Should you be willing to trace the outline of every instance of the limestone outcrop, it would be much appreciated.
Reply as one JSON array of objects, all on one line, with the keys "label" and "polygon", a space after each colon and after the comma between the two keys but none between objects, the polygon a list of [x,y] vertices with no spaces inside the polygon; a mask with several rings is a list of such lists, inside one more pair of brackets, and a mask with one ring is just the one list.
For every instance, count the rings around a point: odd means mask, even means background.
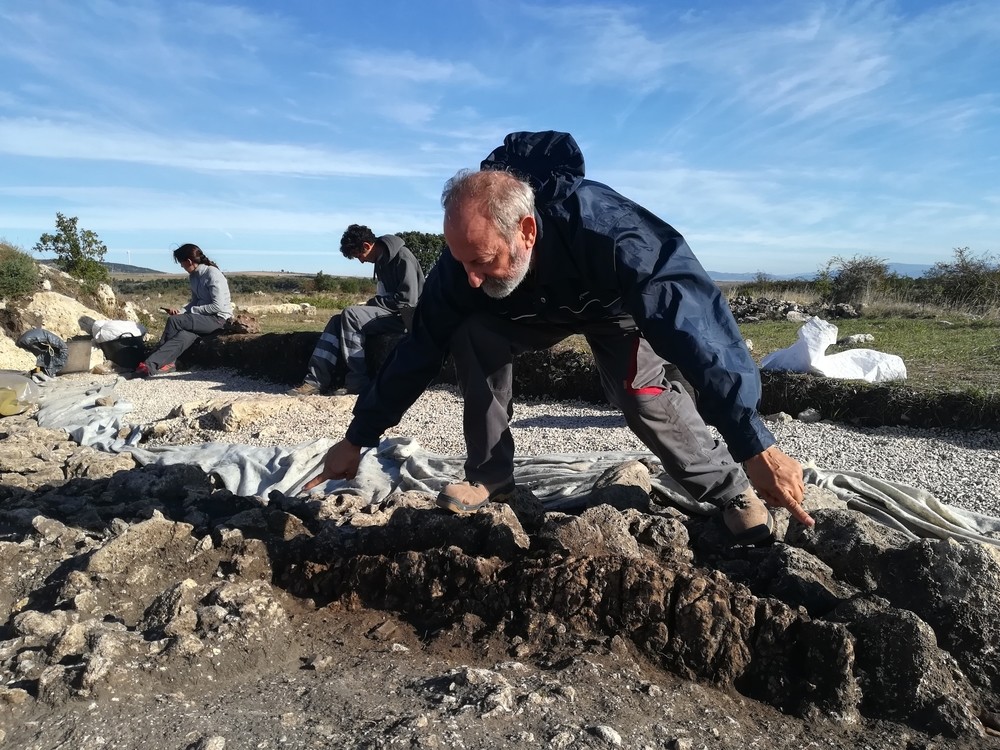
[{"label": "limestone outcrop", "polygon": [[419,631],[493,644],[521,661],[560,659],[580,652],[586,643],[604,643],[685,679],[737,692],[793,715],[850,725],[878,718],[963,742],[988,742],[1000,695],[1000,560],[992,548],[948,541],[913,541],[833,502],[812,486],[806,501],[818,524],[809,530],[783,517],[783,540],[766,549],[731,548],[717,519],[690,517],[650,499],[646,467],[636,462],[616,467],[597,482],[589,502],[575,509],[547,510],[524,488],[512,500],[463,517],[437,510],[430,495],[400,492],[375,505],[355,496],[243,498],[216,488],[210,477],[190,466],[136,468],[128,455],[106,456],[75,445],[60,431],[38,429],[22,416],[7,419],[0,449],[0,681],[25,704],[140,691],[169,673],[171,681],[194,680],[207,663],[219,676],[251,668],[288,645],[290,612],[331,607],[397,613]]}]

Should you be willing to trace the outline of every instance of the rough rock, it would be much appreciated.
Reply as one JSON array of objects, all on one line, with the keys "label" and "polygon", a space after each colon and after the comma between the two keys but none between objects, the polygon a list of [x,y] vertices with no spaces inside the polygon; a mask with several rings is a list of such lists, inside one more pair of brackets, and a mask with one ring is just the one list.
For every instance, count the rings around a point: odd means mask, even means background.
[{"label": "rough rock", "polygon": [[913,612],[932,628],[941,646],[957,660],[966,676],[978,687],[1000,694],[1000,659],[995,645],[1000,643],[1000,622],[994,614],[1000,613],[1000,562],[996,549],[973,543],[962,544],[952,540],[912,540],[862,515],[824,510],[823,521],[814,530],[796,529],[793,538],[807,552],[826,563],[837,576],[864,592],[882,597],[895,606]]},{"label": "rough rock", "polygon": [[26,371],[30,370],[35,366],[36,360],[36,356],[27,351],[16,346],[17,335],[11,336],[0,327],[0,359],[4,364],[4,369],[20,371]]},{"label": "rough rock", "polygon": [[74,299],[55,292],[43,292],[36,293],[22,310],[23,317],[29,328],[34,327],[44,328],[65,340],[82,335],[90,335],[93,323],[97,320],[104,319],[105,315],[83,305]]},{"label": "rough rock", "polygon": [[847,318],[856,318],[861,316],[854,308],[847,304],[821,305],[805,305],[794,302],[763,297],[755,298],[743,295],[734,295],[728,299],[729,306],[738,323],[756,322],[764,320],[787,320],[803,322],[816,315],[824,319]]},{"label": "rough rock", "polygon": [[117,299],[115,294],[110,285],[103,283],[97,285],[94,295],[99,306],[108,315],[117,309]]},{"label": "rough rock", "polygon": [[646,511],[649,507],[651,488],[651,480],[649,468],[639,461],[630,461],[608,470],[594,484],[588,501],[590,505],[605,503],[619,509],[631,507]]},{"label": "rough rock", "polygon": [[874,335],[866,333],[860,334],[852,334],[838,339],[836,343],[843,346],[856,346],[874,341],[875,339]]},{"label": "rough rock", "polygon": [[[1000,564],[994,552],[975,544],[909,539],[863,516],[810,494],[808,506],[819,522],[814,529],[779,522],[784,539],[763,550],[728,547],[719,519],[692,518],[648,501],[648,471],[640,464],[619,465],[596,484],[587,507],[568,512],[497,503],[467,517],[441,512],[423,492],[397,493],[374,505],[356,496],[243,498],[219,489],[196,467],[119,467],[110,475],[60,431],[39,430],[26,421],[0,441],[5,476],[31,477],[52,467],[59,477],[35,488],[4,485],[0,497],[0,674],[0,720],[9,742],[46,745],[28,718],[39,713],[69,717],[76,698],[87,697],[99,713],[116,711],[112,695],[167,696],[219,687],[296,663],[293,682],[317,677],[303,696],[342,683],[359,696],[367,687],[349,664],[383,655],[385,676],[431,654],[435,671],[379,698],[376,732],[405,745],[429,744],[445,724],[473,716],[491,733],[508,718],[537,725],[502,737],[503,742],[557,746],[641,746],[634,728],[665,705],[664,680],[677,679],[669,701],[700,696],[691,726],[715,726],[722,748],[742,747],[747,726],[764,714],[788,727],[799,721],[851,745],[932,747],[937,735],[954,747],[992,747],[981,722],[998,712]],[[232,724],[201,727],[177,747],[239,732]],[[643,507],[604,502],[616,488],[644,493]],[[421,711],[390,713],[401,693],[424,696]],[[456,651],[494,656],[487,666],[448,659]],[[357,747],[351,736],[326,728],[323,742]],[[284,732],[307,723],[287,708],[279,720]],[[603,702],[577,706],[598,684]],[[719,705],[741,713],[731,727]],[[676,726],[658,742],[680,742]],[[356,717],[348,700],[339,709]]]},{"label": "rough rock", "polygon": [[256,316],[271,314],[279,314],[283,315],[294,314],[301,314],[307,317],[312,317],[316,315],[316,308],[312,305],[308,303],[280,303],[278,304],[252,305],[238,307],[239,310],[249,315]]},{"label": "rough rock", "polygon": [[277,396],[279,397],[263,398],[250,401],[244,400],[234,401],[209,410],[209,416],[215,419],[224,432],[234,431],[266,420],[269,416],[288,409],[288,401],[287,397]]}]

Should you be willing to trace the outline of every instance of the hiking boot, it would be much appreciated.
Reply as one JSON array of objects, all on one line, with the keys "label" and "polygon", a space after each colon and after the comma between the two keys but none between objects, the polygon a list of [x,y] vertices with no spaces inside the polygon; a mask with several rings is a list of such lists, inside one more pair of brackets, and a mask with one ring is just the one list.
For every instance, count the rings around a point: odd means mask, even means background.
[{"label": "hiking boot", "polygon": [[348,385],[332,390],[332,395],[336,396],[359,395],[367,388],[367,385],[359,387],[352,385]]},{"label": "hiking boot", "polygon": [[319,395],[321,391],[320,387],[310,382],[304,382],[296,387],[292,388],[287,391],[287,395],[296,396],[302,396]]},{"label": "hiking boot", "polygon": [[357,376],[347,377],[342,388],[337,389],[335,395],[361,395],[370,387],[371,381],[365,377]]},{"label": "hiking boot", "polygon": [[770,512],[751,488],[726,501],[723,505],[722,518],[727,528],[734,538],[737,544],[746,545],[761,545],[773,542],[774,522]]},{"label": "hiking boot", "polygon": [[441,491],[436,500],[437,506],[455,513],[463,514],[476,512],[492,500],[498,502],[509,502],[514,494],[514,483],[512,478],[510,481],[491,493],[487,487],[481,483],[467,481],[448,484]]},{"label": "hiking boot", "polygon": [[136,368],[134,372],[134,376],[137,377],[148,378],[151,373],[149,368],[146,362],[140,362]]}]

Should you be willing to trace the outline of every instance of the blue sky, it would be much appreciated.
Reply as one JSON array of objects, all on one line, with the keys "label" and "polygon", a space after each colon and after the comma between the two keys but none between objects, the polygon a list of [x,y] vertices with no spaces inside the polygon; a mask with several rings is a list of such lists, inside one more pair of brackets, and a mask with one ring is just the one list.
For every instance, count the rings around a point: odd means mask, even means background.
[{"label": "blue sky", "polygon": [[337,251],[340,233],[351,222],[367,223],[378,233],[441,230],[441,185],[459,169],[474,166],[510,131],[555,129],[572,132],[584,150],[589,175],[643,204],[682,231],[708,270],[810,274],[834,256],[874,255],[895,262],[927,264],[950,259],[954,246],[992,254],[1000,251],[1000,2],[674,2],[667,0],[614,4],[461,0],[306,1],[224,3],[110,0],[4,0],[0,13],[0,236],[28,250],[54,224],[56,211],[75,217],[107,243],[107,260],[178,272],[169,252],[182,242],[195,242],[226,271],[261,270],[366,274]]}]

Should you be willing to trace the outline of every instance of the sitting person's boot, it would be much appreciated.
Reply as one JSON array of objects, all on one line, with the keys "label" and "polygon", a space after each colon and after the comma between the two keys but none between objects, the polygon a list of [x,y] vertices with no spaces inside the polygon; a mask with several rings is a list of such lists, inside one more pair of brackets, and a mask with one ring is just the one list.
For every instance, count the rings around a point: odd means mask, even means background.
[{"label": "sitting person's boot", "polygon": [[297,387],[292,388],[287,391],[287,394],[293,396],[303,396],[316,395],[320,394],[321,390],[319,386],[309,381],[305,381]]},{"label": "sitting person's boot", "polygon": [[492,491],[483,483],[467,481],[448,484],[440,492],[436,501],[437,506],[455,513],[472,513],[480,509],[491,501],[500,502],[509,502],[514,495],[515,487],[513,478]]},{"label": "sitting person's boot", "polygon": [[333,395],[341,396],[348,395],[361,395],[371,384],[370,379],[364,375],[355,375],[352,373],[347,373],[343,387],[333,390]]},{"label": "sitting person's boot", "polygon": [[769,545],[774,539],[774,521],[768,509],[752,489],[748,489],[724,502],[722,515],[724,523],[739,545]]}]

